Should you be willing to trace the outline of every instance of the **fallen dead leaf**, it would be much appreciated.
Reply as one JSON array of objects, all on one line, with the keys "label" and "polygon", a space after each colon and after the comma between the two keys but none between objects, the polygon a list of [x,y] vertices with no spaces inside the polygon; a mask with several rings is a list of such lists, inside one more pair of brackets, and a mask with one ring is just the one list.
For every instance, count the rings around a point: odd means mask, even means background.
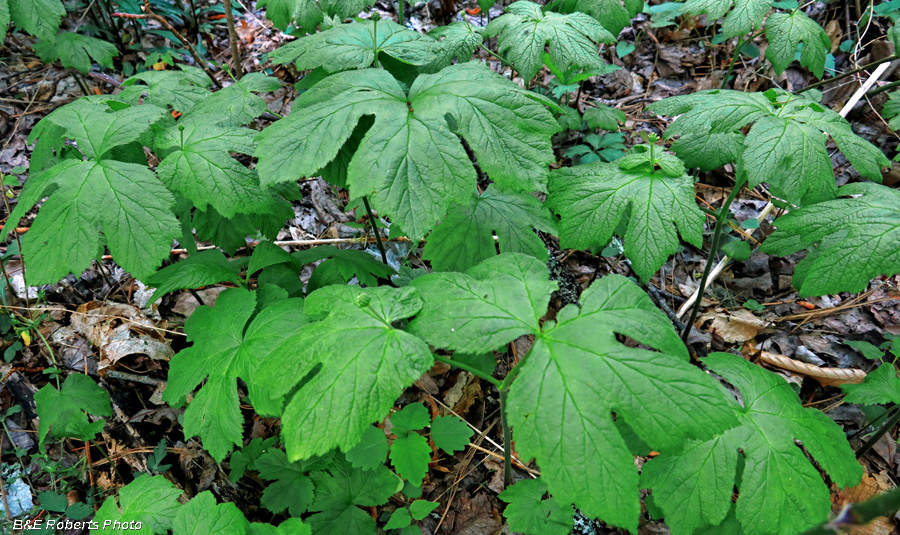
[{"label": "fallen dead leaf", "polygon": [[164,337],[156,328],[154,324],[137,308],[131,305],[93,301],[80,306],[72,316],[71,327],[98,348],[101,358],[99,364],[100,369],[107,368],[128,355],[141,354],[157,360],[167,360],[175,354]]},{"label": "fallen dead leaf", "polygon": [[707,320],[712,319],[711,331],[713,330],[727,342],[734,343],[745,342],[751,340],[761,331],[769,325],[770,323],[757,317],[750,311],[745,309],[737,309],[724,312],[718,312],[705,314],[701,316],[701,320]]}]

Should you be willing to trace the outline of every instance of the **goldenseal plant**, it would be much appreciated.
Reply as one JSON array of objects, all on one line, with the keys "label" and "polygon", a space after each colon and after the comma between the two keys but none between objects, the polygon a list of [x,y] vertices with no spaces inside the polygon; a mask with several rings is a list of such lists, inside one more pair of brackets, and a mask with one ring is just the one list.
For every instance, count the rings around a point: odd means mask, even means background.
[{"label": "goldenseal plant", "polygon": [[[733,354],[692,355],[673,322],[650,298],[646,285],[682,247],[703,251],[707,217],[712,217],[708,264],[714,264],[729,224],[729,206],[745,187],[763,186],[785,208],[760,250],[775,255],[805,254],[792,275],[801,296],[863,291],[874,278],[900,274],[900,192],[879,182],[888,157],[857,134],[845,119],[807,95],[777,89],[755,92],[720,89],[669,97],[647,106],[650,112],[674,119],[663,135],[648,135],[625,151],[627,128],[602,140],[596,130],[619,130],[625,114],[606,105],[577,110],[580,83],[614,69],[601,58],[644,3],[632,0],[515,1],[483,27],[459,20],[424,34],[370,12],[367,0],[270,0],[259,3],[276,26],[298,37],[268,55],[273,64],[303,75],[287,116],[276,116],[260,95],[281,89],[282,80],[252,72],[215,93],[201,68],[136,73],[115,94],[87,96],[58,108],[35,125],[30,173],[6,225],[6,235],[33,209],[35,218],[20,241],[29,285],[48,285],[84,271],[108,253],[121,268],[154,289],[153,299],[210,285],[227,285],[213,304],[201,304],[183,324],[187,344],[170,360],[162,400],[179,413],[182,436],[228,470],[232,485],[249,475],[263,489],[259,505],[278,519],[278,525],[249,521],[244,511],[206,491],[189,497],[162,475],[140,474],[104,500],[87,527],[94,533],[194,534],[199,527],[227,535],[421,533],[416,523],[445,512],[421,495],[435,462],[469,448],[476,432],[463,420],[409,395],[408,389],[439,363],[475,377],[498,403],[506,488],[499,495],[510,530],[531,535],[566,534],[573,528],[573,510],[636,534],[643,514],[665,521],[673,534],[793,535],[828,521],[830,483],[842,488],[859,483],[862,471],[841,428],[818,409],[805,408],[785,380]],[[682,10],[723,19],[724,39],[764,32],[770,43],[765,56],[779,73],[795,60],[821,78],[829,39],[801,9],[789,10],[780,2],[687,1]],[[299,181],[319,177],[339,192],[380,251],[324,246],[289,253],[274,242],[301,196]],[[61,439],[93,441],[114,412],[106,391],[86,374],[63,372],[34,395],[39,418],[39,448]],[[76,67],[111,61],[110,50],[95,47],[74,58],[61,54],[71,37],[53,38],[54,1],[0,0],[0,27],[12,21],[48,41],[38,52]],[[621,255],[617,274],[596,274],[584,286],[561,288],[551,252],[558,246],[597,255]],[[696,181],[726,167],[735,187],[716,211],[697,203]],[[276,436],[250,438],[248,418],[279,418]],[[861,389],[892,386],[897,374],[887,360]],[[831,143],[850,163],[851,183],[837,187]],[[513,454],[537,476],[514,482]],[[474,56],[486,49],[514,80]],[[537,77],[545,65],[556,76],[556,93]],[[409,255],[384,246],[386,238],[410,243]],[[150,471],[162,474],[163,443]],[[890,400],[855,390],[850,399]],[[188,257],[171,262],[174,242]],[[725,249],[750,254],[750,243]]]}]

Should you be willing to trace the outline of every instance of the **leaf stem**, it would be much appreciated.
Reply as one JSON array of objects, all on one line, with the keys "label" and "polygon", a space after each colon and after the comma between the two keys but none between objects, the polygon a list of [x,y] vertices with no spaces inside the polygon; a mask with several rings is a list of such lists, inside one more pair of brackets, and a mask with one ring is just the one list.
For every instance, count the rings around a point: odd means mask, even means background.
[{"label": "leaf stem", "polygon": [[718,252],[722,236],[730,206],[743,186],[746,182],[746,178],[739,178],[729,195],[715,216],[716,221],[716,225],[710,250],[709,257],[706,263],[699,285],[697,293],[697,299],[692,309],[690,317],[685,326],[682,336],[682,340],[687,346],[687,341],[690,333],[700,309],[702,301],[702,297],[705,291],[714,260]]},{"label": "leaf stem", "polygon": [[741,50],[744,44],[744,40],[742,36],[741,36],[736,46],[730,63],[727,71],[721,85],[721,88],[724,89],[727,87],[728,81],[732,73],[737,60],[741,52]]},{"label": "leaf stem", "polygon": [[512,463],[511,457],[512,453],[512,442],[511,429],[508,420],[507,411],[508,399],[508,388],[499,388],[501,416],[501,422],[504,446],[504,486],[507,487],[513,484]]},{"label": "leaf stem", "polygon": [[435,354],[433,356],[435,360],[442,362],[456,368],[463,370],[488,382],[499,388],[501,384],[499,380],[490,375],[486,374],[482,371],[471,366],[449,358]]},{"label": "leaf stem", "polygon": [[377,246],[380,252],[383,261],[386,265],[388,262],[385,248],[382,241],[377,224],[369,203],[367,196],[363,196],[362,198],[369,220],[370,224],[375,235]]},{"label": "leaf stem", "polygon": [[877,442],[884,434],[888,432],[896,425],[900,422],[900,409],[897,409],[891,416],[868,440],[856,453],[856,458],[859,459],[871,450]]},{"label": "leaf stem", "polygon": [[853,75],[881,64],[892,60],[900,59],[900,56],[895,54],[869,63],[860,67],[833,77],[828,79],[824,79],[809,85],[794,92],[794,94],[799,94],[811,89],[824,85],[828,83],[834,82]]},{"label": "leaf stem", "polygon": [[405,26],[405,8],[404,3],[405,5],[405,0],[398,0],[398,18],[400,26]]}]

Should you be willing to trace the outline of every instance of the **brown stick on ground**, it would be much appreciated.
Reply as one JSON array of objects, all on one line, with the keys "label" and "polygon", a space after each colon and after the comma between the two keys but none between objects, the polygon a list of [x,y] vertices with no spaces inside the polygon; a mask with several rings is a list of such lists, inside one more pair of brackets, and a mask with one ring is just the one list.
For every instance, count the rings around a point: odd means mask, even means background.
[{"label": "brown stick on ground", "polygon": [[221,88],[222,86],[213,73],[208,67],[189,40],[188,40],[171,25],[166,19],[152,11],[148,0],[144,0],[144,14],[132,14],[116,12],[112,13],[111,16],[120,18],[131,19],[144,19],[149,18],[158,22],[169,31],[173,33],[188,49],[197,64],[201,67],[217,88]]},{"label": "brown stick on ground", "polygon": [[224,5],[230,45],[232,57],[235,78],[239,80],[243,77],[243,71],[241,57],[239,49],[239,42],[235,27],[235,23],[232,8],[231,0],[224,0]]}]

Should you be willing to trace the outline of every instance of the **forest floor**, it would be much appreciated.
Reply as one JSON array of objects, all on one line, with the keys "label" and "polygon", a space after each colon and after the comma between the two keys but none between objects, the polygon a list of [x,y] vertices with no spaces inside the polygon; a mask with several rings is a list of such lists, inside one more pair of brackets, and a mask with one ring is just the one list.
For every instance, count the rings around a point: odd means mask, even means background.
[{"label": "forest floor", "polygon": [[[235,485],[196,440],[183,437],[178,413],[160,400],[168,359],[186,346],[183,323],[199,305],[196,296],[209,306],[225,286],[173,293],[158,302],[148,303],[149,290],[110,261],[53,286],[26,289],[15,240],[0,248],[11,281],[3,301],[8,310],[40,321],[34,326],[46,343],[35,337],[24,347],[8,335],[0,347],[7,358],[0,366],[2,411],[20,404],[23,410],[4,419],[10,440],[2,440],[4,466],[26,466],[28,488],[18,490],[36,496],[86,454],[77,441],[61,444],[46,456],[16,455],[35,450],[37,426],[32,394],[47,382],[48,350],[53,350],[62,366],[94,375],[110,394],[115,412],[98,441],[106,457],[89,459],[89,477],[76,484],[75,494],[106,493],[123,484],[123,474],[147,471],[147,461],[171,464],[167,477],[191,496],[209,489],[221,499],[236,502],[248,517],[271,520],[272,515],[258,507],[262,485],[246,477]],[[840,401],[840,391],[823,368],[868,371],[874,364],[846,341],[880,344],[900,334],[900,277],[885,279],[864,293],[800,299],[791,282],[795,261],[756,252],[745,261],[729,263],[707,291],[689,345],[696,354],[737,350],[793,382],[805,406],[820,408],[844,428],[856,448],[872,415]],[[709,46],[699,38],[706,17],[671,18],[639,14],[630,33],[620,35],[620,52],[635,48],[621,58],[610,48],[604,59],[622,67],[610,75],[588,79],[579,93],[566,95],[569,105],[583,109],[597,101],[625,112],[624,145],[640,144],[639,131],[662,133],[667,121],[642,112],[645,106],[663,97],[720,87],[734,52],[734,42]],[[445,408],[466,419],[478,431],[466,451],[432,461],[422,497],[441,503],[438,514],[420,524],[426,534],[490,535],[504,530],[497,493],[502,489],[501,433],[496,393],[477,377],[438,364],[403,395],[398,404],[424,401],[428,406]],[[27,172],[31,148],[27,138],[37,122],[55,108],[82,96],[83,89],[95,94],[114,93],[125,76],[125,66],[143,65],[148,55],[138,51],[117,61],[117,68],[76,78],[71,70],[42,63],[30,48],[32,40],[21,35],[8,35],[0,68],[0,171],[4,176],[7,210]],[[341,210],[346,200],[319,178],[302,182],[303,200],[294,203],[295,218],[278,234],[279,245],[295,251],[320,242],[358,249],[361,230],[351,224],[357,217]],[[298,72],[267,64],[267,54],[291,38],[274,28],[252,1],[241,4],[237,26],[244,72],[268,71],[285,82],[284,88],[265,97],[272,113],[289,114]],[[542,235],[551,253],[551,272],[562,284],[550,307],[559,310],[600,274],[634,275],[620,250],[597,255],[560,249],[557,239]],[[684,246],[650,282],[649,295],[678,324],[688,320],[680,310],[696,290],[708,253]],[[834,510],[895,487],[900,479],[896,429],[882,437],[862,460],[867,472],[861,487],[833,494]],[[871,28],[863,54],[851,56],[838,48],[850,23],[847,4],[818,2],[810,15],[830,33],[837,74],[891,54],[882,29]],[[816,82],[807,71],[790,68],[779,78],[750,48],[734,66],[734,88],[754,91],[776,86],[791,90]],[[855,131],[891,155],[899,142],[879,113],[887,92],[853,106],[847,116]],[[751,243],[771,232],[772,215],[761,214],[769,199],[763,190],[754,190],[739,197],[732,205],[733,218]],[[435,18],[467,17],[474,24],[486,24],[485,16],[463,1],[455,15],[441,10],[454,2],[413,2],[409,27],[424,31],[433,27]],[[201,35],[208,57],[218,64],[232,60],[224,20],[213,16],[203,21]],[[823,105],[840,110],[872,73],[867,70],[823,86]],[[734,181],[727,170],[697,185],[697,197],[710,208],[720,206]],[[256,417],[246,410],[248,438],[277,436],[278,421]],[[390,241],[391,259],[407,258],[412,266],[422,268],[421,251],[405,241]],[[576,130],[554,140],[560,165],[568,148],[583,142]],[[893,534],[895,519],[881,519],[858,534]],[[854,173],[840,154],[834,157],[839,186]],[[619,533],[601,524],[584,521],[576,533]],[[669,533],[661,522],[645,521],[640,535]],[[179,45],[145,33],[146,48]],[[386,18],[397,18],[391,3],[378,1],[374,7]],[[480,52],[496,71],[510,77],[515,73]],[[887,185],[900,183],[898,164],[884,176]],[[895,60],[875,85],[894,78]],[[536,82],[550,89],[553,79],[545,71]],[[531,343],[525,337],[515,343],[522,355]],[[64,25],[77,26],[79,14],[72,12]],[[308,281],[311,265],[300,277]],[[743,223],[760,218],[759,225]]]}]

